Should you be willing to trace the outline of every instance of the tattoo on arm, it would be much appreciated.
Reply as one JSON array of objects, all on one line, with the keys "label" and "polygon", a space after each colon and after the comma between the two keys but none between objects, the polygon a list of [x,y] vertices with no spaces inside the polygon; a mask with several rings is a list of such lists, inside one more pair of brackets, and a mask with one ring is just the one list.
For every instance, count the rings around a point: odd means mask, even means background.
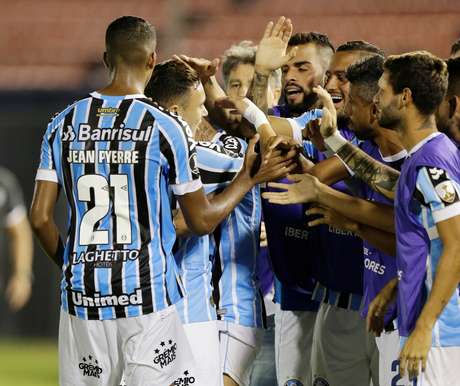
[{"label": "tattoo on arm", "polygon": [[256,72],[250,89],[248,97],[267,115],[268,109],[267,97],[268,83],[268,76],[260,74]]},{"label": "tattoo on arm", "polygon": [[374,190],[388,198],[394,199],[395,192],[397,183],[400,173],[396,170],[377,161],[358,148],[351,144],[347,143],[337,151],[337,155],[343,160],[354,173]]}]

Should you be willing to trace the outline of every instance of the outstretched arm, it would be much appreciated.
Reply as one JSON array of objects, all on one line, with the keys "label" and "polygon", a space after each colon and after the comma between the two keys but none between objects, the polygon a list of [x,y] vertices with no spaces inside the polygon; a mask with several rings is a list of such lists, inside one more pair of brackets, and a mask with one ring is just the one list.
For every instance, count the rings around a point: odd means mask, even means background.
[{"label": "outstretched arm", "polygon": [[292,175],[288,177],[294,184],[273,183],[269,183],[270,187],[281,189],[281,192],[267,192],[263,193],[263,198],[267,199],[272,203],[284,205],[308,202],[312,202],[332,208],[343,215],[355,221],[390,233],[394,233],[394,212],[393,207],[353,197],[333,189],[326,185],[319,182],[317,178],[308,174],[301,175]]}]

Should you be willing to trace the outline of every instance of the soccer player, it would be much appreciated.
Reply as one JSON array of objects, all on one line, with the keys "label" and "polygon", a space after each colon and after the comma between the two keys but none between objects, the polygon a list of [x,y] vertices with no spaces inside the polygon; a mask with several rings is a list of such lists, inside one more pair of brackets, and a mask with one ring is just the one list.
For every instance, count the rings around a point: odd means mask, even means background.
[{"label": "soccer player", "polygon": [[31,230],[23,200],[22,190],[15,176],[6,168],[0,167],[0,215],[2,226],[5,232],[11,256],[11,271],[6,288],[6,298],[8,305],[12,311],[17,311],[23,308],[30,298],[33,278],[32,270],[33,252],[33,243]]},{"label": "soccer player", "polygon": [[[51,120],[44,136],[31,215],[33,228],[46,252],[62,270],[60,332],[59,337],[60,385],[118,385],[123,371],[128,385],[144,385],[148,383],[167,385],[174,381],[192,359],[189,346],[174,305],[181,297],[181,287],[172,253],[175,236],[168,194],[169,187],[177,198],[188,226],[196,234],[210,233],[256,183],[258,174],[251,177],[251,170],[257,155],[253,152],[255,141],[250,144],[244,165],[237,177],[238,183],[214,199],[208,200],[203,191],[196,163],[196,153],[190,127],[177,117],[155,106],[143,93],[154,67],[156,40],[153,26],[141,18],[126,16],[113,21],[107,28],[104,61],[110,72],[110,83],[105,87],[70,105]],[[61,186],[66,194],[69,207],[69,229],[64,245],[53,218],[54,208]]]},{"label": "soccer player", "polygon": [[447,60],[448,72],[448,87],[445,98],[444,98],[436,112],[436,123],[439,130],[451,138],[458,147],[460,146],[460,58]]},{"label": "soccer player", "polygon": [[[202,236],[188,235],[178,238],[175,256],[186,294],[188,294],[176,304],[195,358],[196,369],[191,370],[189,365],[180,379],[193,377],[199,384],[219,385],[222,381],[219,357],[219,346],[215,307],[212,302],[211,269],[209,235]],[[203,104],[205,96],[201,81],[207,80],[199,77],[199,74],[183,61],[169,60],[156,66],[151,79],[146,89],[146,95],[170,111],[179,114],[195,130],[199,127],[201,119],[207,114]],[[207,194],[218,192],[228,185],[242,167],[244,159],[243,149],[235,137],[225,136],[222,145],[209,142],[197,142],[197,164]],[[176,219],[176,229],[180,233],[188,231],[180,215]]]},{"label": "soccer player", "polygon": [[419,378],[419,385],[445,385],[457,383],[460,351],[460,319],[458,286],[460,281],[459,245],[460,227],[460,153],[453,143],[443,134],[438,132],[435,124],[434,113],[444,97],[447,86],[447,66],[442,60],[426,52],[416,52],[397,56],[390,56],[385,63],[385,70],[379,82],[380,90],[376,97],[380,125],[397,130],[409,155],[402,168],[398,184],[395,203],[396,209],[397,261],[399,281],[398,288],[398,321],[400,334],[404,343],[400,356],[401,374],[407,370],[411,379],[423,371]]}]

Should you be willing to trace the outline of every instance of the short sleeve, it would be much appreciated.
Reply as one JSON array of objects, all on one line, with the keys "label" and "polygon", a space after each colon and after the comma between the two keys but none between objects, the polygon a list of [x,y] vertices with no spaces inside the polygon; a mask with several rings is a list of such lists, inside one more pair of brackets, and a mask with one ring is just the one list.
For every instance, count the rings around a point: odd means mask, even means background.
[{"label": "short sleeve", "polygon": [[440,168],[432,167],[423,167],[418,170],[415,196],[421,204],[429,207],[432,213],[434,221],[437,223],[459,215],[460,215],[460,186],[459,182],[449,176],[448,172]]},{"label": "short sleeve", "polygon": [[36,176],[36,180],[48,181],[58,183],[58,178],[55,166],[53,150],[53,143],[58,130],[58,128],[55,123],[54,118],[49,124],[47,129],[43,137],[41,145],[40,157],[40,161]]},{"label": "short sleeve", "polygon": [[202,186],[198,165],[196,150],[196,144],[192,137],[192,132],[189,126],[179,118],[172,116],[167,116],[158,123],[160,134],[160,148],[161,152],[166,159],[169,165],[168,177],[172,190],[175,195],[182,195],[199,190]]},{"label": "short sleeve", "polygon": [[27,214],[23,199],[22,190],[16,177],[11,172],[4,168],[0,168],[0,200],[4,209],[5,216],[4,223],[6,227],[14,226],[25,218]]},{"label": "short sleeve", "polygon": [[303,138],[302,131],[308,123],[312,120],[318,119],[322,117],[322,110],[318,109],[314,109],[303,113],[303,114],[298,117],[292,118],[287,118],[292,130],[292,136],[294,140],[300,144],[302,144]]}]

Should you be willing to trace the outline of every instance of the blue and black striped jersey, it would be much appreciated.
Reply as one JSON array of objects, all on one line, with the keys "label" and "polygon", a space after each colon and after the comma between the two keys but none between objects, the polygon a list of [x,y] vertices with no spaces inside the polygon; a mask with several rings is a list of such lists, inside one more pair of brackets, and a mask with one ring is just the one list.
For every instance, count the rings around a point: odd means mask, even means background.
[{"label": "blue and black striped jersey", "polygon": [[63,258],[61,290],[61,302],[64,310],[82,319],[109,319],[138,316],[163,309],[181,298],[181,289],[177,280],[177,271],[172,254],[175,235],[168,193],[170,187],[177,196],[201,189],[201,182],[196,160],[195,144],[189,128],[181,119],[158,107],[143,95],[109,96],[92,93],[88,97],[74,103],[53,118],[49,124],[42,143],[41,157],[36,179],[55,182],[62,186],[68,201],[68,229]]}]

